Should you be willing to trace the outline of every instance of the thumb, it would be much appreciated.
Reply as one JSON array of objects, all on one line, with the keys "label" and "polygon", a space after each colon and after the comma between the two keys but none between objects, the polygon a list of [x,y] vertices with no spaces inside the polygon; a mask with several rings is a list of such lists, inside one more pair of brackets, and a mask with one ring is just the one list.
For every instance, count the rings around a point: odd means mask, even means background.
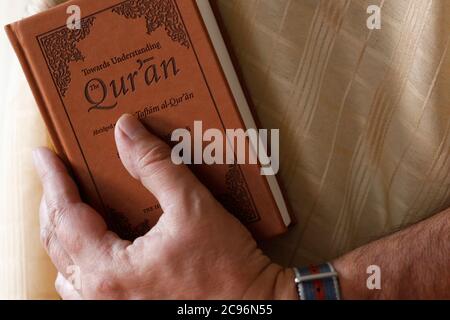
[{"label": "thumb", "polygon": [[170,206],[180,205],[180,206],[192,204],[192,200],[209,196],[209,192],[205,188],[185,165],[175,165],[171,159],[171,150],[168,145],[147,130],[139,120],[129,114],[125,114],[118,121],[115,130],[115,137],[118,150],[121,160],[128,172],[136,179],[140,180],[143,185],[156,197],[164,211]]}]

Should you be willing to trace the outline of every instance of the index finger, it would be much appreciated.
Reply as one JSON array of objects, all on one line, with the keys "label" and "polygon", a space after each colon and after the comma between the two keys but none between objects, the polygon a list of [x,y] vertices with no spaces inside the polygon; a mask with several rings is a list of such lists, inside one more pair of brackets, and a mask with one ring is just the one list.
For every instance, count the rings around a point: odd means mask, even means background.
[{"label": "index finger", "polygon": [[[40,214],[49,215],[40,221],[47,221],[47,225],[40,228],[47,228],[49,235],[55,235],[58,242],[75,262],[82,260],[92,260],[93,257],[99,254],[99,250],[104,249],[104,245],[112,246],[114,242],[120,240],[117,236],[107,237],[107,241],[104,240],[108,230],[103,218],[94,210],[82,202],[76,185],[70,176],[61,160],[52,152],[45,148],[39,148],[33,152],[35,165],[43,185],[45,205],[47,206],[47,210],[42,210]],[[48,242],[43,239],[44,243]]]}]

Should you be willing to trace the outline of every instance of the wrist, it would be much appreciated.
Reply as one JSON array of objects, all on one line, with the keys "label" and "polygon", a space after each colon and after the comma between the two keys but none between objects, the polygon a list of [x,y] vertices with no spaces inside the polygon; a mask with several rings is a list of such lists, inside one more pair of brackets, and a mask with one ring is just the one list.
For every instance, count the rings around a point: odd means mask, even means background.
[{"label": "wrist", "polygon": [[295,282],[295,274],[292,268],[282,268],[278,273],[275,284],[274,289],[273,296],[274,294],[274,299],[279,300],[298,300],[299,298],[298,293]]},{"label": "wrist", "polygon": [[368,265],[362,264],[352,256],[346,255],[336,259],[332,263],[338,275],[340,285],[341,299],[346,300],[373,300],[382,298],[382,290],[370,290],[367,286],[367,281],[368,275],[366,271]]},{"label": "wrist", "polygon": [[295,276],[294,271],[290,268],[284,268],[276,264],[272,263],[266,267],[255,280],[250,287],[245,293],[243,297],[245,299],[256,299],[279,300],[298,300],[298,295],[295,284]]}]

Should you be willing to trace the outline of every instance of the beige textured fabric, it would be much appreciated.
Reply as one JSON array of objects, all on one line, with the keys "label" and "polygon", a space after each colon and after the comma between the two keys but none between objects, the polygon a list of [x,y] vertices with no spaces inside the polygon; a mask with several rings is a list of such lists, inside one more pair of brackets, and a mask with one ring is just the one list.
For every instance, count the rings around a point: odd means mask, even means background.
[{"label": "beige textured fabric", "polygon": [[[281,177],[298,222],[288,235],[265,244],[266,250],[281,263],[295,265],[327,260],[378,237],[433,214],[450,205],[450,53],[448,49],[450,30],[450,0],[249,0],[218,0],[217,3],[263,126],[281,129]],[[366,25],[367,9],[372,3],[381,6],[382,28],[370,31]]]},{"label": "beige textured fabric", "polygon": [[[298,222],[286,236],[263,243],[264,249],[279,263],[296,265],[327,260],[348,250],[434,213],[450,205],[450,54],[448,50],[450,30],[450,0],[216,0],[259,116],[264,127],[281,129],[281,177]],[[30,160],[30,148],[47,142],[45,130],[17,64],[13,64],[5,84],[9,84],[9,97],[0,110],[1,129],[0,134],[0,298],[39,298],[56,297],[53,288],[54,271],[39,244],[37,214],[40,191]],[[370,4],[382,5],[382,29],[372,31],[366,28],[367,8]],[[3,39],[0,66],[10,65],[11,52],[3,56]],[[0,8],[2,13],[12,8],[4,2]],[[16,0],[8,3],[23,4],[26,0]]]}]

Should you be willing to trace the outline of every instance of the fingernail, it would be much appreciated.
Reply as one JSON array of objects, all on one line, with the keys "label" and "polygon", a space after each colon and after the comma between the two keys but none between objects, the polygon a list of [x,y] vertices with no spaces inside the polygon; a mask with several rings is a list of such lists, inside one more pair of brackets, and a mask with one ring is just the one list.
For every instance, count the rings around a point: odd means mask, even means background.
[{"label": "fingernail", "polygon": [[126,135],[129,139],[134,140],[139,137],[140,137],[145,134],[147,134],[147,130],[139,120],[133,116],[129,114],[125,114],[120,117],[120,118],[117,123],[118,128]]}]

